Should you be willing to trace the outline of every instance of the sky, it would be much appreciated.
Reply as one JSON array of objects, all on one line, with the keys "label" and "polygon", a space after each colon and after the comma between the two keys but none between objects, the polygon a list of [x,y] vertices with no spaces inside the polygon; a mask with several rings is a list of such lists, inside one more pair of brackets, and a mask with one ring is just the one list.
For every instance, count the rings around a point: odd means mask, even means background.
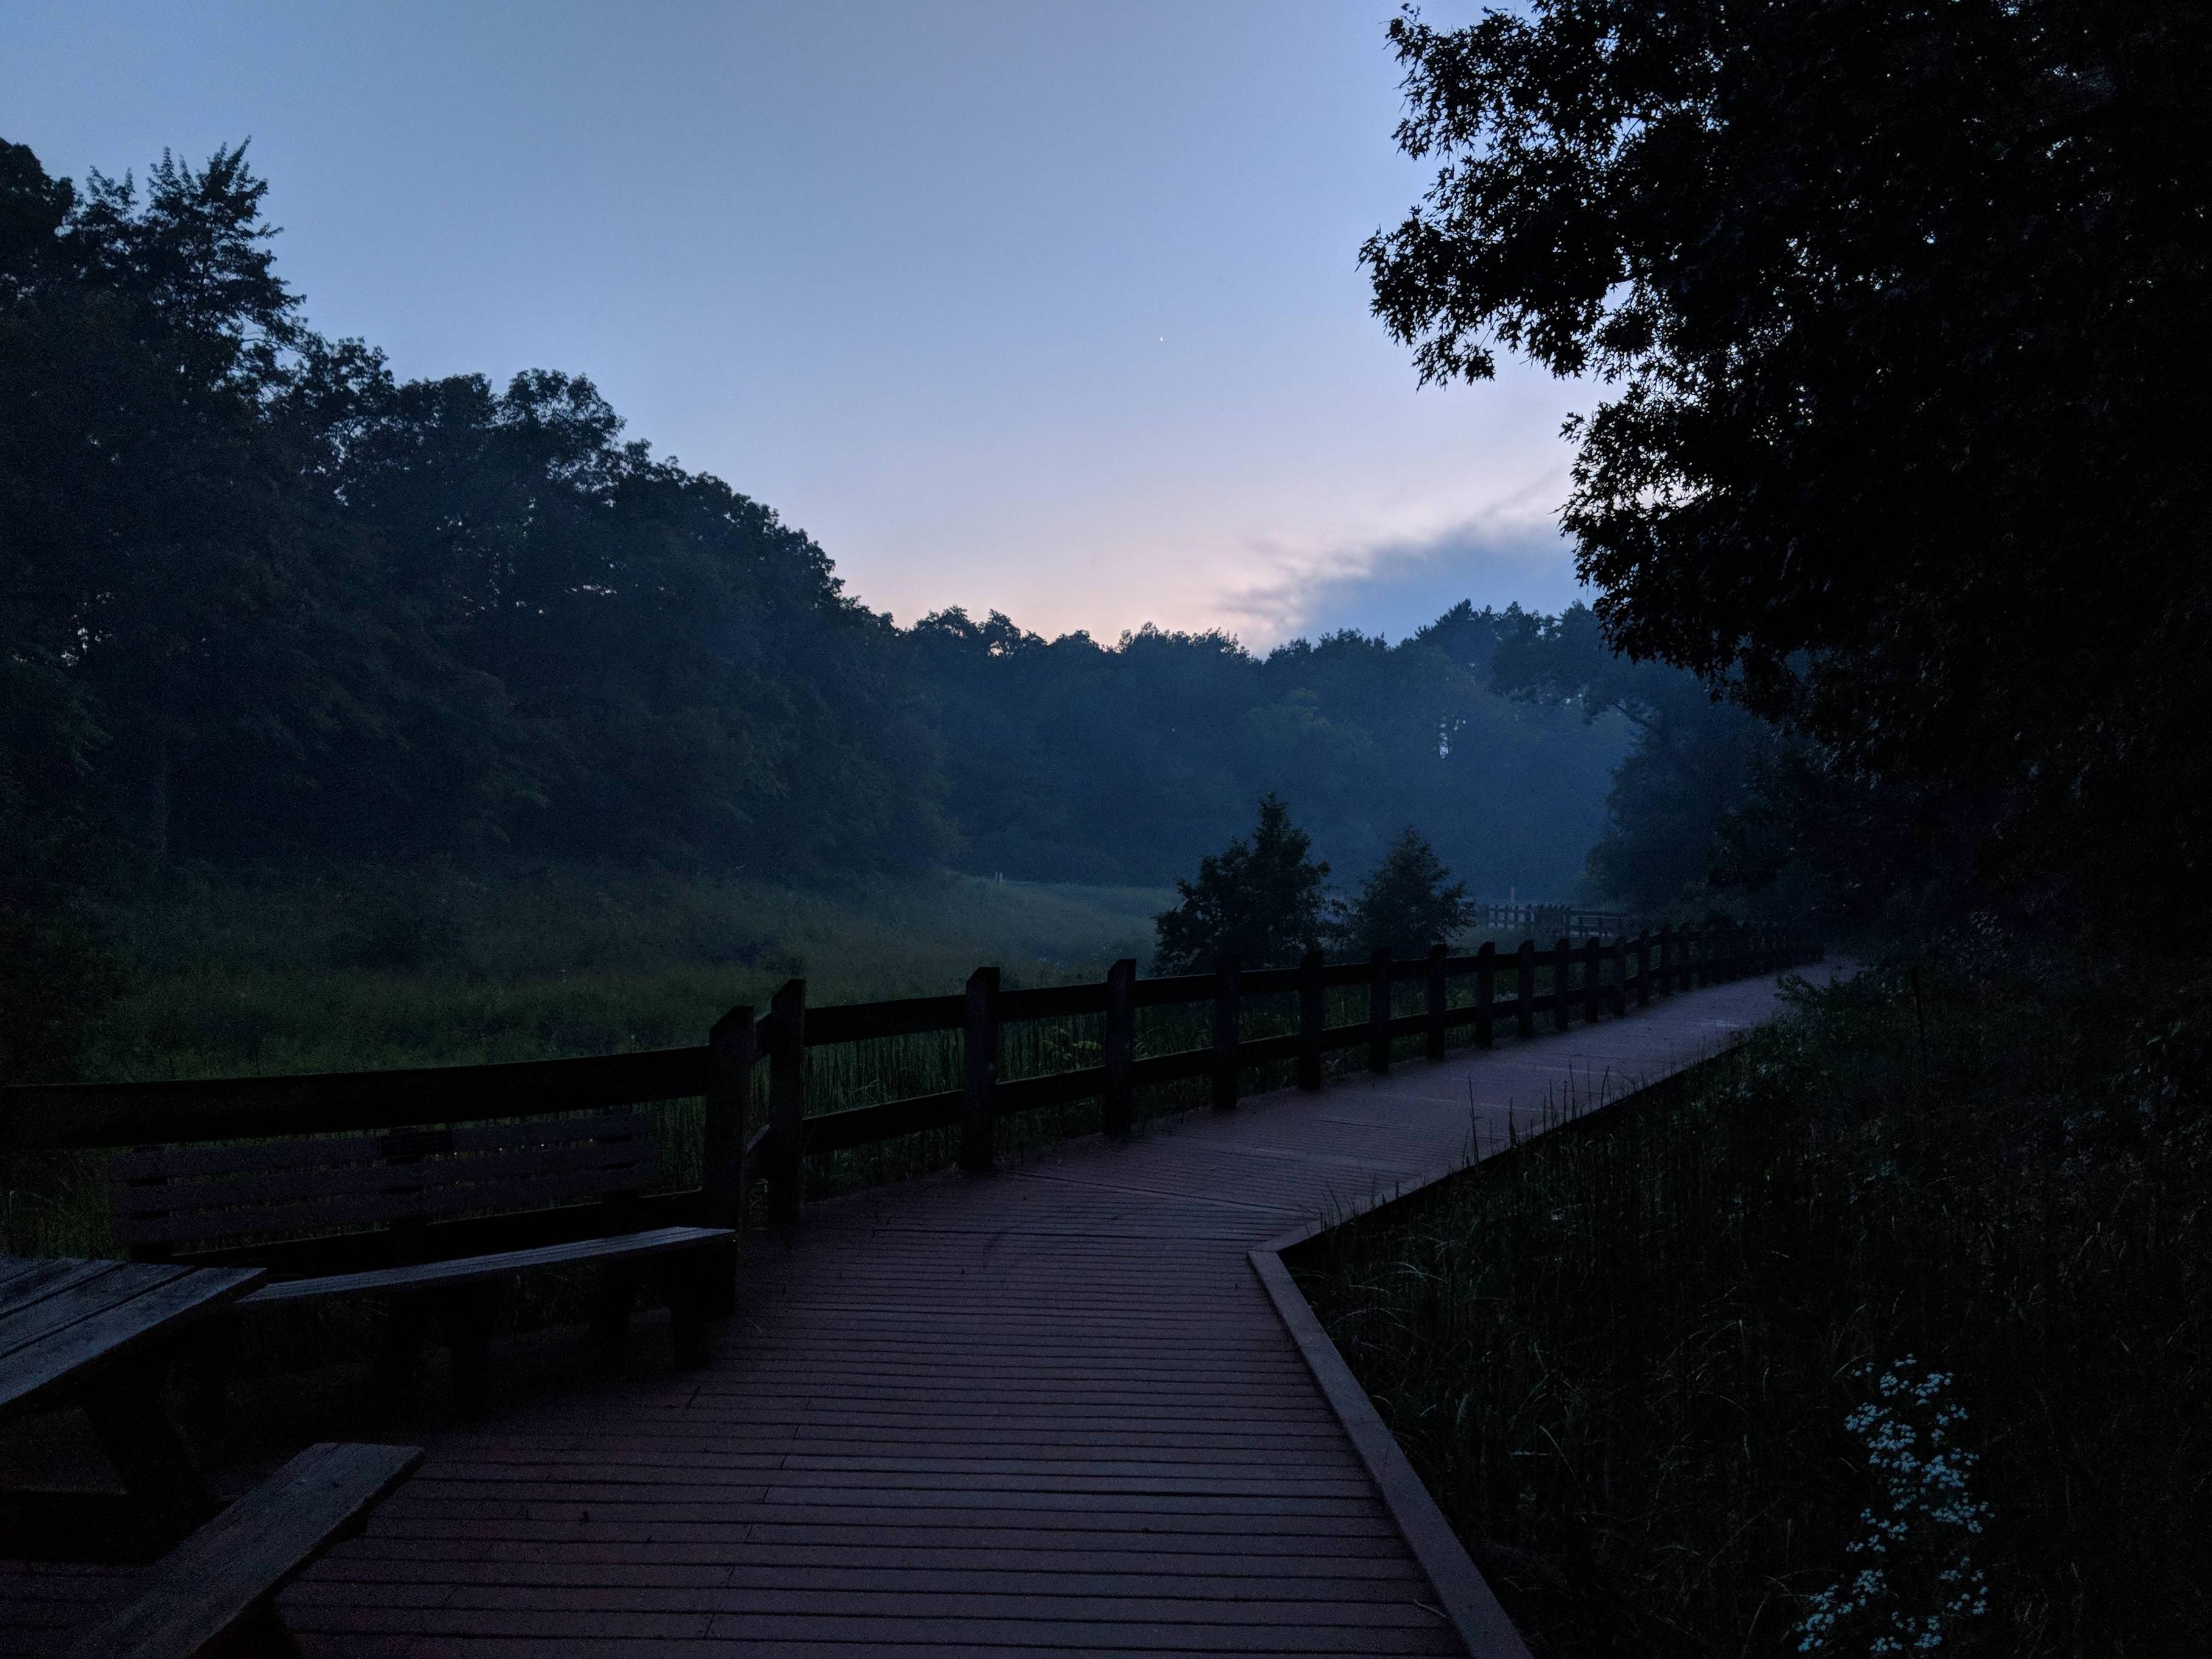
[{"label": "sky", "polygon": [[[1401,72],[1384,40],[1388,0],[791,0],[790,3],[174,4],[0,6],[0,137],[31,145],[52,174],[140,170],[167,147],[193,161],[242,137],[270,190],[281,267],[320,331],[378,344],[403,378],[548,368],[587,374],[655,450],[721,477],[819,540],[856,596],[906,623],[941,606],[1001,611],[1037,632],[1223,627],[1254,647],[1342,626],[1400,637],[1460,599],[1556,610],[1580,594],[1555,524],[1570,457],[1559,428],[1590,391],[1506,360],[1493,383],[1420,390],[1407,354],[1371,317],[1358,245],[1409,210],[1428,174],[1395,150]],[[1450,23],[1473,7],[1431,3],[1429,21]]]}]

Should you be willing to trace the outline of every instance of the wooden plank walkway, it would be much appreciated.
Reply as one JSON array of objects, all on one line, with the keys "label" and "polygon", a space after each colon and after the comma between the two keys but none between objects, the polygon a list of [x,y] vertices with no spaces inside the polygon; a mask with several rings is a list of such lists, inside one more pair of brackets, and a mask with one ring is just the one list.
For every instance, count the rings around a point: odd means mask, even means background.
[{"label": "wooden plank walkway", "polygon": [[769,1655],[1441,1654],[1463,1651],[1431,1588],[1247,1261],[1251,1247],[1505,1140],[1509,1115],[1526,1129],[1560,1092],[1616,1095],[1706,1056],[1772,1011],[1773,982],[1756,980],[1680,995],[1623,1018],[1340,1082],[1320,1095],[1275,1094],[1155,1127],[1130,1143],[1074,1142],[995,1176],[936,1176],[812,1207],[791,1240],[757,1249],[743,1305],[706,1372],[642,1374],[511,1408],[479,1430],[435,1437],[421,1473],[380,1510],[367,1535],[336,1551],[283,1598],[307,1653],[346,1659],[520,1655]]}]

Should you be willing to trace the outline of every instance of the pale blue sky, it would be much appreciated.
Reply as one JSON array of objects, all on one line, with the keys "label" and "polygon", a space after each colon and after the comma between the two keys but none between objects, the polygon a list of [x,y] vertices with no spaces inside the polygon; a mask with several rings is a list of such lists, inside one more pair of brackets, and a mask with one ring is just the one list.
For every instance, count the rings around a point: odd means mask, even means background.
[{"label": "pale blue sky", "polygon": [[1398,73],[1382,40],[1387,0],[739,4],[19,4],[0,9],[0,135],[33,146],[52,173],[141,167],[167,144],[193,159],[244,135],[271,190],[283,267],[322,330],[380,344],[403,376],[550,367],[591,374],[642,438],[769,503],[820,539],[860,597],[906,621],[944,604],[1000,609],[1039,631],[1224,625],[1255,646],[1323,626],[1405,631],[1460,597],[1556,608],[1577,592],[1552,522],[1566,480],[1560,421],[1588,392],[1509,363],[1495,384],[1417,392],[1407,357],[1370,317],[1357,245],[1413,201],[1424,173],[1394,151]]}]

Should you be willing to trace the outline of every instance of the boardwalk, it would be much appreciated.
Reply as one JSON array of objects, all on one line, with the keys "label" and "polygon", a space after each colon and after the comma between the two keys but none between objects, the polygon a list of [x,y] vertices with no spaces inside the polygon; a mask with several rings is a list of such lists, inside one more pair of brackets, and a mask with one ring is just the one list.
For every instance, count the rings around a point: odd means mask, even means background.
[{"label": "boardwalk", "polygon": [[480,1430],[439,1437],[420,1475],[283,1601],[307,1653],[362,1659],[455,1654],[731,1655],[1443,1654],[1464,1651],[1373,1482],[1257,1280],[1247,1251],[1305,1222],[1504,1140],[1510,1112],[1525,1126],[1561,1088],[1623,1090],[1708,1054],[1772,1010],[1772,983],[1759,980],[1680,995],[1617,1021],[1342,1082],[1322,1094],[1257,1097],[1230,1114],[1188,1116],[1121,1146],[1081,1141],[991,1177],[934,1177],[811,1208],[793,1242],[757,1251],[742,1309],[707,1372],[646,1374],[511,1407]]}]

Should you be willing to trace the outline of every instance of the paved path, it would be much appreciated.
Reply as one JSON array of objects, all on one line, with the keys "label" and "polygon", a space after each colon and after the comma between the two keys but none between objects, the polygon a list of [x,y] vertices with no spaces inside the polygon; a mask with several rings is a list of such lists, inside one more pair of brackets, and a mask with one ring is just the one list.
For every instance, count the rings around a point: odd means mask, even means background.
[{"label": "paved path", "polygon": [[[337,1550],[283,1598],[307,1653],[351,1659],[511,1655],[762,1656],[1217,1654],[1445,1654],[1462,1650],[1377,1491],[1255,1276],[1249,1248],[1505,1139],[1509,1115],[1526,1127],[1565,1094],[1588,1103],[1699,1060],[1772,1011],[1772,982],[1757,980],[1679,996],[1625,1018],[1342,1082],[1314,1097],[1284,1092],[1158,1126],[1129,1144],[1079,1141],[989,1178],[933,1177],[813,1207],[788,1247],[767,1246],[710,1370],[645,1371],[512,1407],[481,1430],[437,1436],[422,1473],[378,1511],[368,1534]],[[17,1593],[89,1593],[51,1576],[26,1580]]]}]

